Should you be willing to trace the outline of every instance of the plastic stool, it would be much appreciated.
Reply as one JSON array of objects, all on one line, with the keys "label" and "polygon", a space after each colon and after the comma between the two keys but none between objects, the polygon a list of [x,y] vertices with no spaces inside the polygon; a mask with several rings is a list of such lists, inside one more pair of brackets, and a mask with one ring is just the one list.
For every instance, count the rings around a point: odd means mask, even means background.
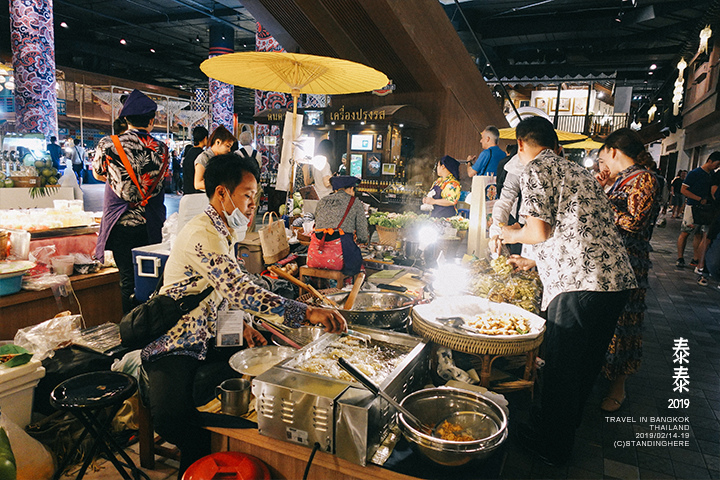
[{"label": "plastic stool", "polygon": [[253,456],[238,452],[220,452],[208,455],[196,461],[190,465],[183,475],[182,480],[211,480],[215,479],[232,480],[271,480],[270,472],[265,463]]},{"label": "plastic stool", "polygon": [[[149,479],[146,474],[136,467],[132,460],[117,443],[110,433],[110,424],[125,400],[132,396],[137,390],[137,383],[133,377],[123,373],[107,371],[101,371],[79,375],[62,382],[50,394],[50,404],[57,409],[71,412],[86,427],[70,451],[75,451],[89,432],[94,441],[76,478],[78,480],[82,478],[90,464],[99,451],[103,451],[124,479],[129,480],[141,478]],[[53,480],[58,480],[69,462],[69,456],[54,474]],[[105,410],[107,415],[103,420],[97,417]],[[125,463],[121,462],[115,455],[120,454]],[[132,478],[126,468],[132,472]]]}]

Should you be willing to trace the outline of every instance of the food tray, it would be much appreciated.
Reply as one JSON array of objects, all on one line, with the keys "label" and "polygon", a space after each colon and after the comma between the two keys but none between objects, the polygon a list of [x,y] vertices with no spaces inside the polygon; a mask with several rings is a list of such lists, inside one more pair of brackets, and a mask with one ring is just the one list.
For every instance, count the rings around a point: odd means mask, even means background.
[{"label": "food tray", "polygon": [[[469,296],[439,298],[429,304],[415,306],[412,313],[414,331],[425,338],[444,346],[467,353],[480,354],[509,355],[523,353],[531,350],[542,344],[545,328],[545,322],[542,318],[514,305],[494,303],[482,298]],[[469,318],[490,309],[500,312],[512,313],[526,318],[530,321],[531,333],[518,335],[490,335],[463,331],[458,332],[435,320],[438,317],[459,316]]]}]

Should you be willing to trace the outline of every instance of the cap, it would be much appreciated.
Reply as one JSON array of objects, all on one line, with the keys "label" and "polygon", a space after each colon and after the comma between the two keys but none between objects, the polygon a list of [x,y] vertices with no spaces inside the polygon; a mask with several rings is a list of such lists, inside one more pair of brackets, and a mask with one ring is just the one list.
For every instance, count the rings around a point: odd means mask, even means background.
[{"label": "cap", "polygon": [[446,167],[449,171],[455,178],[459,180],[460,176],[459,175],[459,162],[455,159],[448,155],[444,155],[440,160],[440,164]]},{"label": "cap", "polygon": [[138,90],[134,89],[130,94],[125,101],[122,109],[119,115],[120,117],[151,114],[156,112],[157,108],[157,103]]},{"label": "cap", "polygon": [[352,176],[344,175],[334,176],[330,178],[330,182],[333,190],[337,190],[345,188],[353,187],[360,183],[360,179],[356,177]]}]

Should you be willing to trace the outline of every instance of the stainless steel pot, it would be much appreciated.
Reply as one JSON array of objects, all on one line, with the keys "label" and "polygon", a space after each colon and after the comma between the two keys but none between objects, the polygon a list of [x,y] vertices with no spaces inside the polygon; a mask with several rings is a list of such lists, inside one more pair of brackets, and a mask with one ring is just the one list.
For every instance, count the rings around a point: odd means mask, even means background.
[{"label": "stainless steel pot", "polygon": [[508,423],[505,413],[497,404],[475,392],[446,387],[419,390],[405,397],[400,404],[426,424],[435,425],[447,418],[451,414],[457,412],[478,412],[484,414],[477,416],[478,421],[489,422],[493,425],[493,429],[487,429],[487,436],[469,442],[449,441],[425,434],[416,429],[407,422],[402,413],[398,413],[398,421],[405,437],[412,444],[414,448],[431,460],[442,465],[453,466],[463,465],[469,461],[488,457],[506,441],[508,433],[507,427]]},{"label": "stainless steel pot", "polygon": [[[414,303],[414,299],[410,296],[398,293],[376,292],[360,292],[355,301],[353,310],[338,309],[349,324],[366,326],[384,329],[394,329],[403,327],[406,320]],[[335,302],[339,305],[343,305],[350,292],[340,292],[326,296]]]}]

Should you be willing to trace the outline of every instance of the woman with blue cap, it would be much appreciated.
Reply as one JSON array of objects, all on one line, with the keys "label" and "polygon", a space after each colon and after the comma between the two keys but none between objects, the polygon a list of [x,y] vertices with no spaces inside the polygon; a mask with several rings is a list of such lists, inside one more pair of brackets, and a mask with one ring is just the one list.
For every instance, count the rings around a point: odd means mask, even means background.
[{"label": "woman with blue cap", "polygon": [[461,186],[458,180],[459,176],[459,162],[450,156],[444,155],[438,162],[435,167],[439,178],[434,182],[431,190],[426,197],[423,198],[423,204],[433,206],[430,217],[443,218],[457,215],[457,204],[460,198],[461,192]]},{"label": "woman with blue cap", "polygon": [[330,182],[334,192],[320,200],[316,209],[315,230],[311,237],[311,243],[309,247],[307,266],[314,268],[322,268],[341,271],[346,275],[351,276],[360,272],[362,264],[362,256],[354,237],[361,243],[368,242],[368,226],[362,202],[355,200],[355,187],[361,180],[353,176],[340,175],[331,177]]}]

